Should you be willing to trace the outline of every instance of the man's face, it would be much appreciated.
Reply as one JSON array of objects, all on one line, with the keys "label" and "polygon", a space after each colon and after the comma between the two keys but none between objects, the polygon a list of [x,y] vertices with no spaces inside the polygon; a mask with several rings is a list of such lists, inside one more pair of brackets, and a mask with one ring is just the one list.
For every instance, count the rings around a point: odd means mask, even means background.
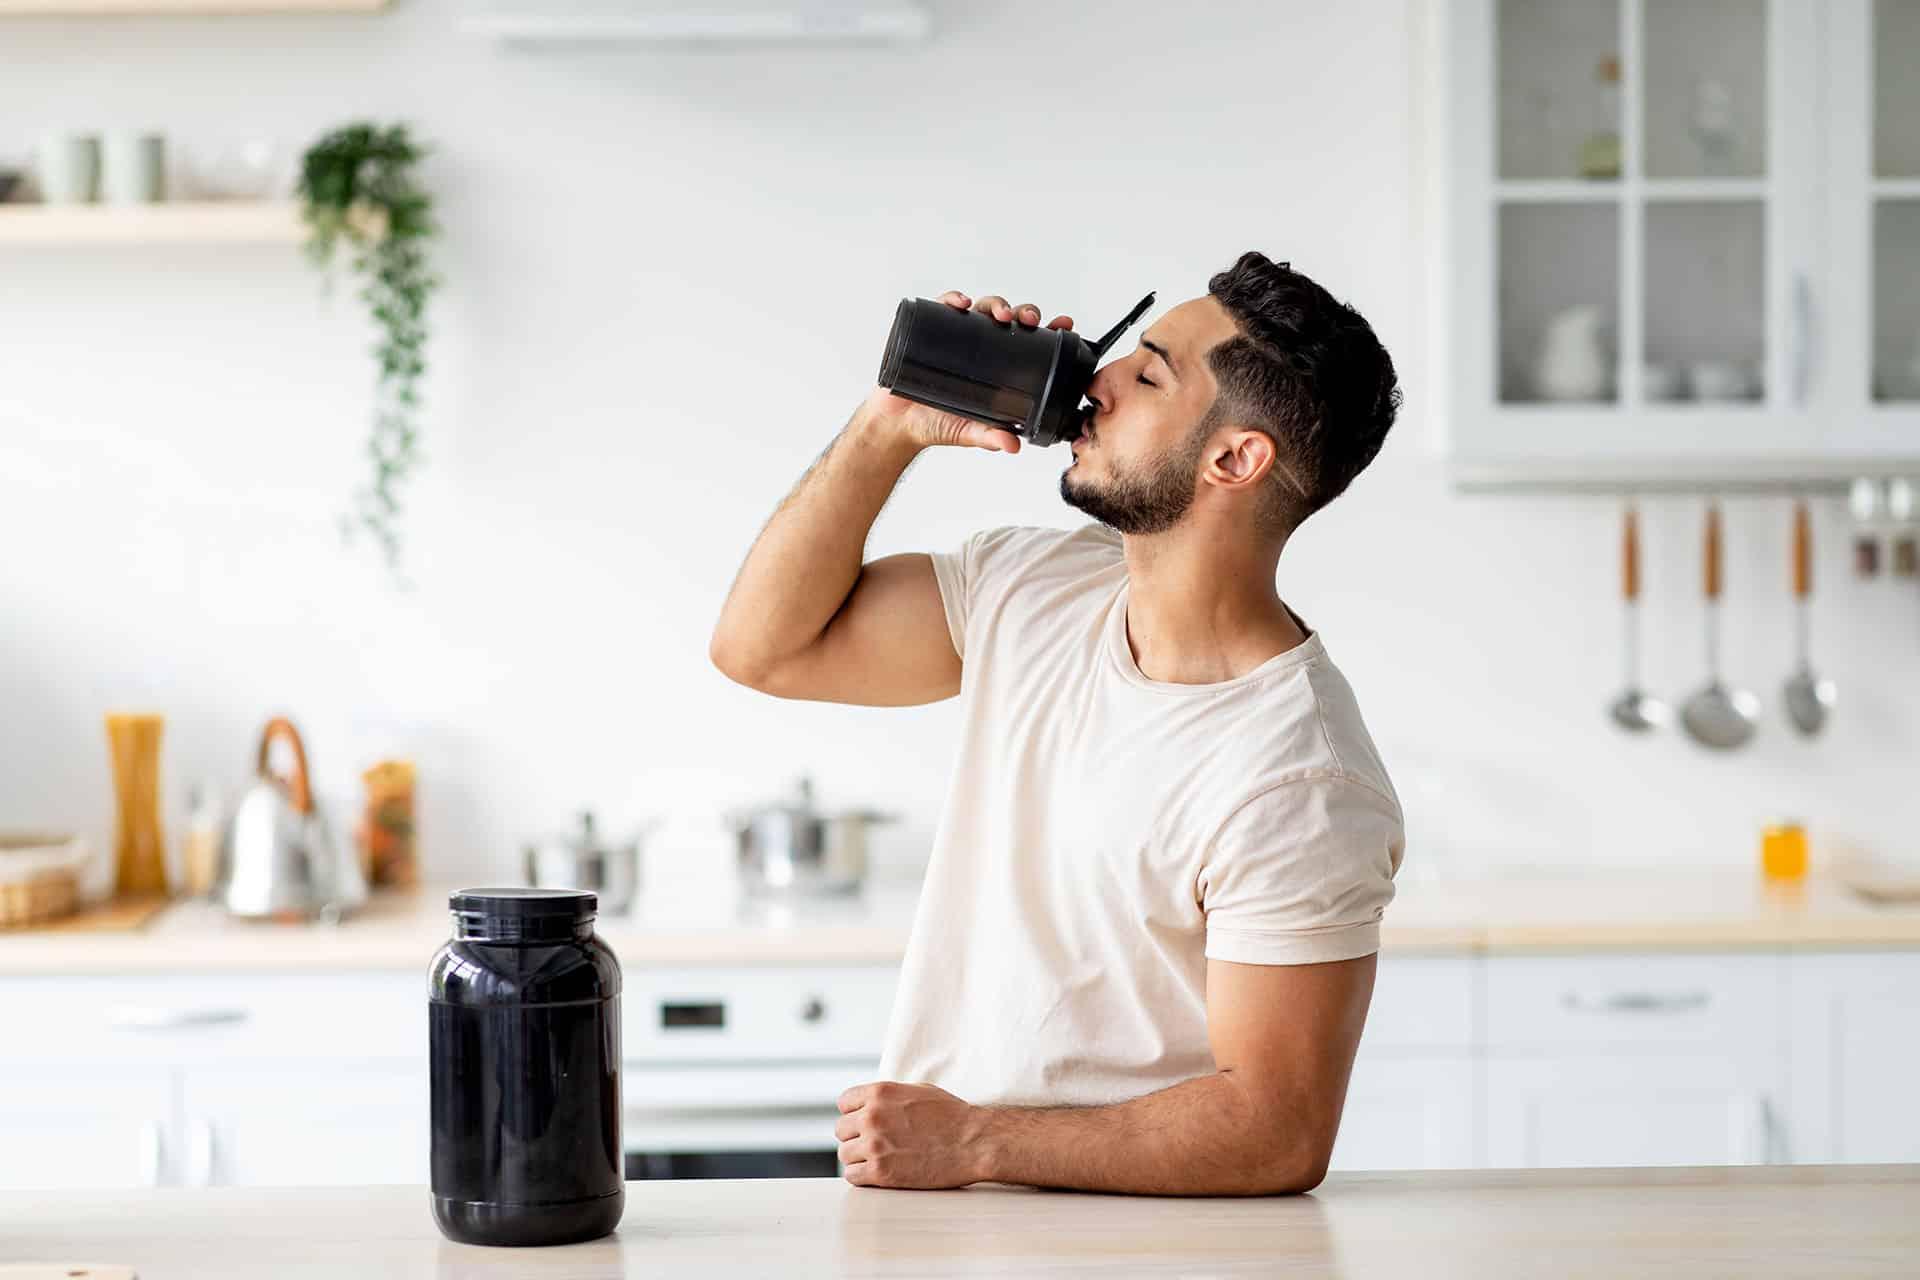
[{"label": "man's face", "polygon": [[1071,443],[1074,459],[1061,478],[1061,495],[1066,502],[1124,534],[1156,534],[1177,525],[1194,499],[1198,473],[1207,440],[1195,431],[1213,403],[1218,388],[1206,357],[1214,346],[1238,333],[1230,314],[1209,295],[1176,305],[1147,329],[1133,352],[1108,363],[1096,375],[1087,395],[1096,407],[1082,436]]}]

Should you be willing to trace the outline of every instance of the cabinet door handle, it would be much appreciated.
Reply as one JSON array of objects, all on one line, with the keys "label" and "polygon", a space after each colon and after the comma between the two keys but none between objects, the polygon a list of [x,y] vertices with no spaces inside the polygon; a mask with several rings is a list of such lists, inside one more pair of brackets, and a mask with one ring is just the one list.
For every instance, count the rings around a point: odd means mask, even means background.
[{"label": "cabinet door handle", "polygon": [[158,1120],[149,1120],[140,1126],[137,1154],[138,1174],[141,1185],[149,1187],[160,1187],[164,1170],[164,1125]]},{"label": "cabinet door handle", "polygon": [[1563,1007],[1573,1013],[1670,1014],[1696,1011],[1708,1007],[1711,999],[1709,992],[1697,991],[1666,993],[1639,991],[1614,992],[1600,997],[1591,997],[1579,992],[1567,992],[1562,999]]},{"label": "cabinet door handle", "polygon": [[109,1024],[118,1029],[141,1031],[161,1031],[240,1023],[247,1020],[249,1012],[245,1008],[212,1006],[196,1007],[117,1006],[107,1012]]},{"label": "cabinet door handle", "polygon": [[1760,1163],[1771,1164],[1789,1164],[1793,1162],[1789,1140],[1769,1096],[1763,1093],[1756,1096],[1760,1147]]},{"label": "cabinet door handle", "polygon": [[1814,311],[1811,286],[1806,273],[1802,270],[1794,275],[1792,295],[1793,332],[1792,363],[1792,390],[1794,405],[1804,407],[1808,402],[1815,356]]}]

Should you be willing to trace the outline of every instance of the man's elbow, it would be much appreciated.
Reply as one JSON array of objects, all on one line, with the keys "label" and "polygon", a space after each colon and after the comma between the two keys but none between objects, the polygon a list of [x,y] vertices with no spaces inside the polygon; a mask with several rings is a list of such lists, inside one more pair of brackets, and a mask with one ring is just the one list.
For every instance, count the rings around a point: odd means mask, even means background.
[{"label": "man's elbow", "polygon": [[1281,1195],[1303,1194],[1316,1189],[1326,1178],[1330,1161],[1330,1150],[1313,1150],[1286,1162],[1271,1174],[1271,1184],[1266,1194]]},{"label": "man's elbow", "polygon": [[1315,1138],[1296,1138],[1271,1144],[1265,1150],[1265,1158],[1257,1163],[1248,1193],[1259,1195],[1289,1195],[1310,1192],[1324,1181],[1330,1164],[1332,1141]]},{"label": "man's elbow", "polygon": [[761,692],[771,692],[768,686],[775,682],[775,665],[749,647],[741,644],[723,627],[718,627],[710,639],[708,655],[714,667],[733,682]]}]

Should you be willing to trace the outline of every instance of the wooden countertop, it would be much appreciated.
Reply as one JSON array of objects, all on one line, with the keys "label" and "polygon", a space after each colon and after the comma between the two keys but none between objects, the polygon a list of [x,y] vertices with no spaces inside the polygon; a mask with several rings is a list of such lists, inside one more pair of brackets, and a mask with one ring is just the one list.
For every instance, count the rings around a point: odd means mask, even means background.
[{"label": "wooden countertop", "polygon": [[[1811,877],[1800,885],[1770,886],[1755,873],[1646,870],[1632,873],[1546,873],[1500,879],[1448,880],[1401,884],[1383,926],[1383,945],[1415,948],[1465,946],[1480,950],[1733,948],[1920,946],[1920,902],[1876,903],[1825,877]],[[1471,933],[1471,942],[1458,941],[1459,933]]]},{"label": "wooden countertop", "polygon": [[948,1193],[857,1189],[836,1179],[630,1183],[624,1222],[615,1236],[587,1244],[545,1249],[482,1249],[451,1244],[436,1233],[423,1187],[9,1193],[0,1199],[0,1260],[131,1264],[143,1280],[333,1277],[411,1277],[796,1276],[1413,1276],[1422,1278],[1524,1276],[1913,1276],[1920,1256],[1920,1166],[1337,1174],[1309,1197],[1179,1200],[1086,1195],[983,1186]]},{"label": "wooden countertop", "polygon": [[[1388,951],[1527,951],[1573,949],[1920,947],[1920,904],[1876,905],[1827,880],[1811,880],[1797,892],[1770,892],[1752,876],[1707,872],[1651,872],[1634,875],[1537,875],[1499,880],[1401,882],[1382,931]],[[235,921],[204,903],[176,904],[139,929],[121,932],[0,932],[0,973],[312,972],[423,969],[448,934],[445,887],[378,894],[367,908],[337,927]],[[904,954],[918,891],[911,885],[870,889],[863,897],[779,906],[723,898],[696,902],[649,899],[632,916],[602,916],[598,928],[627,965],[892,965]]]},{"label": "wooden countertop", "polygon": [[[145,973],[243,970],[249,972],[425,971],[432,955],[449,938],[448,885],[376,893],[365,907],[337,925],[236,920],[206,902],[181,902],[138,930],[116,933],[0,932],[0,973]],[[917,888],[879,888],[857,897],[783,905],[731,898],[700,901],[648,899],[631,915],[602,915],[595,926],[626,966],[897,964],[911,926]]]}]

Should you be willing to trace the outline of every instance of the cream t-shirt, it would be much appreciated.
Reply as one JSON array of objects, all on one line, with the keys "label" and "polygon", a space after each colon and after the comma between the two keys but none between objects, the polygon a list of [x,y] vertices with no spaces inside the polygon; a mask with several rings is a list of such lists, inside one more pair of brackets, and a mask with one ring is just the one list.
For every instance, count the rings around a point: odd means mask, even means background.
[{"label": "cream t-shirt", "polygon": [[977,1104],[1083,1105],[1125,1100],[1215,1070],[1205,1028],[1206,959],[1278,966],[1336,961],[1372,954],[1404,846],[1400,806],[1350,690],[1317,636],[1223,684],[1185,685],[1150,681],[1134,663],[1126,632],[1127,577],[1119,535],[1092,524],[1074,532],[1010,527],[983,532],[933,561],[954,644],[962,659],[962,740],[912,932],[881,1065],[882,1079],[933,1083]]}]

